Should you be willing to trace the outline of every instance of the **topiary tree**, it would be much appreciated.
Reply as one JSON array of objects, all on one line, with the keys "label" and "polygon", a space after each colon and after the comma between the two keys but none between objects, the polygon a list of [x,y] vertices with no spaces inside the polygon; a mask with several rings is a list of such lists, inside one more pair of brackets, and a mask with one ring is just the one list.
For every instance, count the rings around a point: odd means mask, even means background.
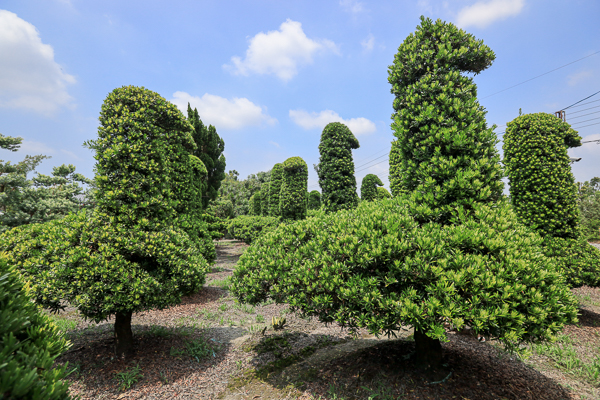
[{"label": "topiary tree", "polygon": [[372,174],[367,174],[363,179],[361,185],[361,199],[364,201],[373,201],[378,199],[378,195],[377,187],[384,185],[381,181],[376,175]]},{"label": "topiary tree", "polygon": [[311,210],[315,210],[320,209],[321,205],[321,193],[316,190],[314,190],[309,193],[308,200],[308,209]]},{"label": "topiary tree", "polygon": [[507,124],[503,145],[504,155],[504,162],[509,180],[511,201],[517,215],[522,223],[536,231],[545,239],[544,248],[547,256],[555,258],[571,286],[576,287],[584,285],[595,286],[600,285],[600,252],[586,243],[580,236],[579,220],[580,216],[577,201],[578,194],[571,168],[567,148],[581,146],[581,138],[569,125],[553,115],[545,113],[523,114]]},{"label": "topiary tree", "polygon": [[269,185],[269,216],[281,216],[279,208],[281,187],[283,180],[283,164],[277,162],[272,169],[271,174]]},{"label": "topiary tree", "polygon": [[204,184],[202,187],[202,205],[203,209],[207,208],[209,201],[217,199],[218,191],[222,181],[225,177],[226,160],[223,154],[224,150],[224,141],[217,133],[215,127],[211,125],[207,127],[203,124],[196,108],[192,111],[189,102],[187,112],[188,116],[188,120],[194,128],[192,135],[197,147],[192,153],[202,161],[206,168],[207,172],[204,178]]},{"label": "topiary tree", "polygon": [[326,211],[333,212],[343,209],[350,209],[356,207],[358,203],[358,196],[356,192],[356,180],[354,176],[354,165],[351,150],[359,148],[359,142],[346,125],[338,122],[333,122],[325,126],[322,133],[319,146],[320,158],[319,164],[316,167],[322,194],[322,201]]},{"label": "topiary tree", "polygon": [[268,216],[270,208],[270,203],[269,205],[270,198],[269,187],[270,189],[269,181],[263,183],[259,192],[260,193],[261,203],[261,210],[260,215],[264,216]]},{"label": "topiary tree", "polygon": [[0,398],[8,400],[24,399],[41,400],[55,400],[70,399],[67,383],[63,380],[66,376],[66,365],[57,368],[53,368],[54,361],[70,344],[56,326],[52,323],[48,317],[40,313],[24,290],[24,285],[15,269],[7,263],[8,257],[3,253],[0,258]]},{"label": "topiary tree", "polygon": [[298,220],[306,218],[307,212],[306,196],[308,175],[308,168],[306,162],[300,157],[290,157],[283,164],[283,181],[281,186],[280,199],[280,210],[282,219],[287,220]]},{"label": "topiary tree", "polygon": [[391,189],[394,196],[403,191],[411,193],[420,210],[420,222],[435,221],[448,223],[453,211],[460,207],[468,211],[476,203],[493,203],[502,197],[503,184],[500,179],[502,175],[498,153],[495,147],[497,140],[492,128],[487,127],[484,108],[477,102],[475,85],[472,78],[461,74],[467,72],[477,74],[489,67],[495,58],[493,51],[481,41],[450,23],[421,18],[421,23],[414,34],[410,34],[399,48],[393,63],[388,70],[392,93],[395,97],[392,128],[396,139],[390,154]]},{"label": "topiary tree", "polygon": [[392,196],[389,192],[388,190],[383,187],[377,187],[377,199],[381,200],[391,198]]},{"label": "topiary tree", "polygon": [[251,196],[250,201],[250,215],[257,215],[257,216],[261,215],[261,199],[260,192],[256,192],[255,194]]},{"label": "topiary tree", "polygon": [[576,322],[577,304],[551,259],[544,257],[540,250],[541,238],[520,224],[507,203],[491,204],[474,203],[470,214],[455,213],[455,225],[432,222],[421,226],[412,210],[418,209],[407,196],[392,199],[361,203],[357,209],[319,215],[294,224],[282,225],[273,232],[260,238],[242,255],[234,272],[231,289],[240,302],[255,304],[271,299],[327,323],[336,322],[343,326],[355,329],[365,328],[374,334],[389,334],[407,325],[415,328],[416,361],[421,367],[442,368],[442,341],[446,341],[446,327],[460,329],[468,324],[476,333],[501,341],[508,349],[515,350],[523,342],[551,339],[566,324]]}]

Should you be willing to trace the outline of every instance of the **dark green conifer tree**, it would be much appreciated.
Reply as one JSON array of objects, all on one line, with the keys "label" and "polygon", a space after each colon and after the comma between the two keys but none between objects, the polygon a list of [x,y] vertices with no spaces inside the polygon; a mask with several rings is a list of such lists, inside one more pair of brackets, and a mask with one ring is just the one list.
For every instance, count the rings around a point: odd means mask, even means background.
[{"label": "dark green conifer tree", "polygon": [[372,174],[367,174],[363,179],[361,185],[361,200],[366,201],[373,201],[378,199],[378,193],[377,188],[384,185],[383,184],[380,179],[376,175]]},{"label": "dark green conifer tree", "polygon": [[306,162],[300,157],[290,157],[283,164],[283,181],[281,186],[280,199],[280,205],[281,217],[286,220],[298,220],[306,218],[307,210],[306,198],[305,194],[307,190],[308,168]]},{"label": "dark green conifer tree", "polygon": [[489,67],[495,58],[494,52],[480,40],[451,24],[423,18],[415,33],[409,35],[400,47],[389,70],[389,82],[392,86],[391,92],[395,95],[392,128],[395,136],[397,149],[392,148],[389,162],[400,162],[389,167],[393,177],[392,193],[396,196],[398,192],[407,191],[419,206],[420,222],[435,221],[447,223],[456,209],[461,208],[468,212],[475,202],[482,203],[494,202],[501,198],[503,185],[500,179],[502,173],[496,148],[497,139],[492,127],[487,126],[484,108],[478,103],[476,86],[471,77],[462,74],[466,72],[477,74]]},{"label": "dark green conifer tree", "polygon": [[319,164],[316,168],[322,193],[322,200],[325,210],[329,212],[334,212],[343,209],[351,209],[356,207],[358,203],[358,196],[356,192],[356,180],[354,174],[354,164],[351,149],[359,149],[359,142],[346,125],[337,122],[327,124],[323,130],[319,146],[320,158]]},{"label": "dark green conifer tree", "polygon": [[226,160],[223,154],[224,150],[224,140],[217,134],[216,129],[213,125],[206,127],[201,120],[197,109],[192,110],[188,102],[188,120],[192,125],[194,129],[192,135],[197,147],[192,153],[202,161],[205,166],[207,171],[202,189],[202,207],[205,209],[208,205],[209,201],[215,200],[218,195],[221,183],[225,177]]}]

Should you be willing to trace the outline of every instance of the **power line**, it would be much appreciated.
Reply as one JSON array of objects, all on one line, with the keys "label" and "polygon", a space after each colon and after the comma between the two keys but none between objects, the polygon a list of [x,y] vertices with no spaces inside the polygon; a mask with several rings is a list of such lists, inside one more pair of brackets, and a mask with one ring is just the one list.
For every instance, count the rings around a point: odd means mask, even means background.
[{"label": "power line", "polygon": [[[592,109],[599,108],[600,108],[600,104],[599,106],[596,106],[581,110],[573,112],[570,113],[570,115],[585,111]],[[585,104],[590,104],[588,103],[587,103]],[[600,101],[599,99],[598,101]]]},{"label": "power line", "polygon": [[[600,101],[600,98],[599,100],[595,100],[585,103],[574,106],[572,107],[575,108],[587,105],[593,103]],[[580,111],[575,111],[578,112]]]},{"label": "power line", "polygon": [[517,84],[484,97],[480,98],[481,100],[490,97],[518,86],[543,76],[577,62],[592,56],[596,54],[600,53],[600,50],[589,55],[576,60],[539,75],[524,81]]},{"label": "power line", "polygon": [[600,111],[596,111],[591,113],[581,115],[579,116],[573,117],[570,119],[575,119],[580,118],[586,116],[592,115],[600,113]]},{"label": "power line", "polygon": [[582,121],[578,121],[577,123],[582,123],[591,121],[600,119],[600,117],[596,118],[594,118]]},{"label": "power line", "polygon": [[579,129],[587,127],[596,125],[600,125],[600,123],[593,123],[595,124],[591,124],[583,126],[573,127],[575,129]]},{"label": "power line", "polygon": [[578,101],[567,107],[561,109],[561,111],[563,111],[576,105],[582,102],[583,101],[588,99],[594,96],[599,93],[600,93],[600,91],[598,91],[587,97],[583,99]]}]

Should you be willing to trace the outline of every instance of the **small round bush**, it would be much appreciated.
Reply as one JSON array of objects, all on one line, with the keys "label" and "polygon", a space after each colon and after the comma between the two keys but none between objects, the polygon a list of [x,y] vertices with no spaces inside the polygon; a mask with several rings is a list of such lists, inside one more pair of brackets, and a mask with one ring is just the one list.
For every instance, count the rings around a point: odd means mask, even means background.
[{"label": "small round bush", "polygon": [[53,369],[54,360],[70,345],[63,335],[47,316],[40,313],[25,291],[23,282],[19,277],[18,271],[7,263],[11,258],[3,253],[0,258],[0,398],[7,400],[29,399],[34,400],[63,400],[70,399],[67,383],[63,380],[66,376],[67,365]]},{"label": "small round bush", "polygon": [[367,174],[363,179],[361,185],[361,200],[366,201],[372,201],[377,200],[378,196],[378,190],[377,192],[378,187],[382,186],[383,184],[380,179],[376,175],[372,174]]},{"label": "small round bush", "polygon": [[287,220],[298,220],[306,218],[307,208],[306,194],[307,190],[308,168],[306,162],[300,157],[290,157],[283,164],[283,168],[284,172],[280,195],[280,210],[282,219]]},{"label": "small round bush", "polygon": [[260,237],[242,256],[235,271],[231,289],[239,301],[254,304],[273,299],[278,303],[288,303],[292,308],[326,323],[335,322],[349,328],[367,328],[372,334],[388,334],[407,325],[414,327],[418,358],[427,365],[441,364],[441,341],[446,341],[446,327],[460,329],[467,324],[477,333],[502,341],[507,348],[515,350],[520,343],[550,339],[566,324],[576,322],[576,302],[552,261],[541,254],[541,238],[520,225],[506,202],[498,204],[474,204],[472,214],[457,213],[453,216],[454,224],[428,223],[421,226],[410,211],[415,208],[405,196],[374,202],[362,202],[357,209],[324,214],[281,227]]}]

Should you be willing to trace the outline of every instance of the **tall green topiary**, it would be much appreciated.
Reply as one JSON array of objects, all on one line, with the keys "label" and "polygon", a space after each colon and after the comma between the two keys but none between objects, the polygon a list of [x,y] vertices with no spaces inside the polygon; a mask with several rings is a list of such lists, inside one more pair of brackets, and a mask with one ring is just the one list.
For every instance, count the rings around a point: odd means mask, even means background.
[{"label": "tall green topiary", "polygon": [[581,137],[569,125],[553,115],[545,113],[523,114],[507,124],[503,145],[504,159],[510,187],[510,198],[516,213],[524,223],[537,231],[543,236],[550,236],[574,239],[578,237],[578,229],[579,211],[577,205],[577,189],[571,169],[567,148],[581,146]]},{"label": "tall green topiary", "polygon": [[376,175],[372,174],[367,174],[363,179],[361,185],[361,199],[364,201],[373,201],[378,199],[378,190],[377,192],[378,187],[383,186],[382,181]]},{"label": "tall green topiary", "polygon": [[224,150],[224,141],[217,133],[215,127],[211,125],[207,127],[202,123],[197,109],[192,110],[189,102],[187,112],[188,116],[188,120],[194,128],[192,135],[197,147],[192,153],[201,160],[205,166],[207,171],[202,189],[202,205],[204,209],[208,206],[209,201],[216,200],[221,183],[225,177],[226,160],[223,154]]},{"label": "tall green topiary", "polygon": [[300,157],[290,157],[283,164],[283,181],[281,186],[280,199],[280,210],[282,219],[287,220],[298,220],[306,218],[307,210],[306,198],[305,194],[307,190],[308,168],[306,162]]},{"label": "tall green topiary", "polygon": [[269,185],[269,216],[280,216],[280,208],[279,210],[280,198],[281,187],[283,180],[283,164],[279,163],[274,165],[272,170]]},{"label": "tall green topiary", "polygon": [[320,208],[321,206],[321,193],[316,190],[314,190],[309,193],[308,200],[308,209],[311,210],[316,210]]},{"label": "tall green topiary", "polygon": [[269,191],[270,187],[269,182],[268,180],[267,182],[263,183],[260,190],[261,206],[261,210],[260,215],[263,216],[267,216],[269,215],[270,205],[269,203],[270,199],[270,195]]},{"label": "tall green topiary", "polygon": [[492,128],[487,127],[484,108],[476,101],[477,90],[472,78],[461,74],[467,72],[477,74],[489,67],[495,58],[494,52],[481,41],[450,23],[421,18],[421,23],[414,34],[410,34],[399,48],[393,63],[388,70],[392,93],[395,97],[392,128],[396,139],[390,157],[391,188],[394,196],[403,191],[410,192],[419,208],[420,222],[435,221],[448,223],[453,211],[460,207],[468,211],[477,203],[489,203],[497,201],[502,195],[501,170],[498,153],[495,147],[497,140]]},{"label": "tall green topiary", "polygon": [[504,155],[504,162],[509,180],[511,201],[517,215],[523,224],[538,232],[544,239],[544,249],[547,256],[555,259],[570,285],[574,287],[585,285],[596,286],[600,285],[600,251],[590,246],[580,236],[579,220],[580,216],[577,201],[578,194],[571,168],[567,148],[581,146],[581,138],[569,125],[553,115],[545,113],[523,114],[507,124],[503,145]]},{"label": "tall green topiary", "polygon": [[11,258],[4,254],[0,254],[0,398],[7,400],[27,399],[36,400],[63,400],[70,399],[67,383],[63,380],[66,376],[67,365],[53,369],[54,360],[65,350],[69,347],[69,343],[48,317],[40,313],[25,292],[23,284],[16,270],[6,262]]},{"label": "tall green topiary", "polygon": [[377,187],[377,198],[380,200],[391,198],[392,196],[386,188],[382,187]]},{"label": "tall green topiary", "polygon": [[356,192],[356,180],[354,174],[354,166],[351,149],[359,149],[359,142],[346,125],[338,122],[333,122],[325,126],[322,133],[319,146],[320,158],[318,166],[316,167],[322,194],[322,202],[326,211],[333,212],[343,209],[348,209],[355,208],[358,203],[358,196]]}]

